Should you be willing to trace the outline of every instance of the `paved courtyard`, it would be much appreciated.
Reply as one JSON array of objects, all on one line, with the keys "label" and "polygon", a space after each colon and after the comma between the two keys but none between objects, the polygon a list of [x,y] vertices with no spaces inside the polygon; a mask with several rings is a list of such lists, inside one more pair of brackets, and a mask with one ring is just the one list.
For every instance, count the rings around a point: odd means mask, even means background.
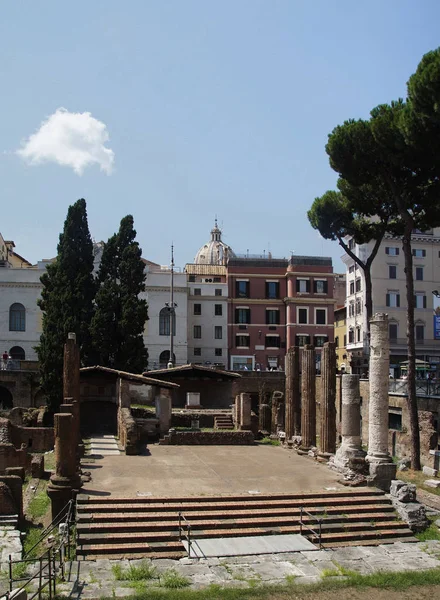
[{"label": "paved courtyard", "polygon": [[84,458],[82,470],[91,472],[92,480],[84,485],[82,493],[93,495],[147,495],[164,496],[226,494],[256,491],[263,493],[297,493],[323,490],[327,488],[343,488],[337,482],[338,476],[323,465],[283,448],[256,444],[252,446],[170,446],[148,445],[148,455],[136,456],[115,455],[111,454],[92,459]]}]

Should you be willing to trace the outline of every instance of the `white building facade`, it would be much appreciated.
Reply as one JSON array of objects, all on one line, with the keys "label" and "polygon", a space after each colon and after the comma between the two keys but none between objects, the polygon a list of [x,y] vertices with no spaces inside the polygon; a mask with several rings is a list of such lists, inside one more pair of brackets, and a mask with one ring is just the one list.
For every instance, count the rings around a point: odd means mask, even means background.
[{"label": "white building facade", "polygon": [[[381,244],[377,255],[372,264],[372,284],[373,312],[383,312],[389,314],[390,354],[391,375],[397,376],[401,374],[400,364],[407,360],[406,319],[406,285],[404,267],[404,259],[401,239],[386,235]],[[440,289],[440,227],[426,232],[415,232],[412,237],[414,287],[415,295],[415,325],[416,357],[432,370],[440,366],[440,339],[436,339],[434,331],[434,300],[433,291]],[[361,374],[368,370],[368,352],[365,301],[365,280],[363,271],[348,254],[343,254],[342,259],[346,266],[347,294],[346,304],[347,314],[347,352],[351,372]],[[364,262],[370,254],[374,245],[373,241],[363,245],[357,245],[349,241],[352,251]]]}]

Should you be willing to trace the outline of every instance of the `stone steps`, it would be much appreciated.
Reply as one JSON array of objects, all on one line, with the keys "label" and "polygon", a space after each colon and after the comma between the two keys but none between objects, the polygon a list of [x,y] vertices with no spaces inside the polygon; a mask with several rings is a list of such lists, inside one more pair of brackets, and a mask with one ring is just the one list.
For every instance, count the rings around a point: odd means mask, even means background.
[{"label": "stone steps", "polygon": [[[318,518],[322,518],[322,539],[325,546],[342,545],[352,545],[358,542],[373,544],[391,539],[415,541],[405,523],[397,520],[390,500],[379,490],[357,489],[304,494],[248,496],[241,495],[174,498],[141,497],[131,498],[106,497],[102,498],[78,496],[77,511],[77,553],[79,558],[152,556],[173,557],[186,555],[182,544],[178,538],[178,514],[180,510],[190,523],[194,539],[208,538],[300,533],[300,507],[304,508]],[[316,530],[318,525],[315,519],[304,514],[304,523]],[[303,527],[303,535],[313,541],[313,534]]]},{"label": "stone steps", "polygon": [[214,419],[214,429],[229,430],[233,430],[234,428],[233,420],[231,415],[222,415],[220,416],[215,416]]}]

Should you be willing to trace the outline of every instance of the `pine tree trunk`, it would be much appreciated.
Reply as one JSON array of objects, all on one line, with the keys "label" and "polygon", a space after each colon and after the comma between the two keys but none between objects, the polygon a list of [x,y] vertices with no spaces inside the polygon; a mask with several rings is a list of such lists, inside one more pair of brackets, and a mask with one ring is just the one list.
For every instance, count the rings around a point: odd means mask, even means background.
[{"label": "pine tree trunk", "polygon": [[405,219],[405,232],[403,238],[403,248],[405,263],[406,287],[407,311],[407,343],[408,357],[407,398],[410,426],[411,452],[411,465],[414,470],[421,470],[420,455],[420,436],[417,403],[416,388],[416,367],[415,332],[414,311],[415,307],[414,292],[413,265],[411,242],[411,235],[413,227],[412,217]]}]

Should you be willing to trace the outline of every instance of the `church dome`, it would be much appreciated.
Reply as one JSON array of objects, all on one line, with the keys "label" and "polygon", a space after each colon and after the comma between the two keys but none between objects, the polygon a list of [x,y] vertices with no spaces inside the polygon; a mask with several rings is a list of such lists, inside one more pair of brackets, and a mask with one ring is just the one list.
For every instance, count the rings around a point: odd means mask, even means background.
[{"label": "church dome", "polygon": [[221,240],[221,233],[222,233],[217,224],[217,220],[216,218],[214,227],[211,231],[211,240],[202,246],[197,253],[194,260],[194,264],[213,265],[226,265],[228,258],[235,257],[235,254],[230,247]]}]

